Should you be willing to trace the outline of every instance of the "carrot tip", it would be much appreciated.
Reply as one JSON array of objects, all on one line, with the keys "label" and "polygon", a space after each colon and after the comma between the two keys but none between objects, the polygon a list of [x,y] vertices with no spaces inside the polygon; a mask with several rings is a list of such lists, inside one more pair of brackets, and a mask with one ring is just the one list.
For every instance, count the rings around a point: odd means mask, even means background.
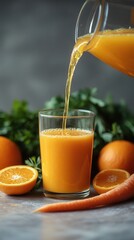
[{"label": "carrot tip", "polygon": [[40,207],[32,211],[32,213],[38,213],[41,212],[39,213],[48,212],[46,210],[46,206],[48,206],[46,205],[42,207]]},{"label": "carrot tip", "polygon": [[39,208],[34,210],[33,209],[32,213],[37,213],[42,212],[41,209],[42,208]]}]

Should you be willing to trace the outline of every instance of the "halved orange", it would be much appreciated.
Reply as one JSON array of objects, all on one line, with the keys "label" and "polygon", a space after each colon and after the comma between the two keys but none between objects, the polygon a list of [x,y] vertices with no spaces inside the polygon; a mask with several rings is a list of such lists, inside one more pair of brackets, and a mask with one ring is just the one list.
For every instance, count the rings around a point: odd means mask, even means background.
[{"label": "halved orange", "polygon": [[35,185],[37,180],[38,174],[37,170],[31,167],[24,165],[17,165],[15,166],[11,166],[0,170],[0,191],[1,191],[9,195],[19,195],[24,194],[32,190]]},{"label": "halved orange", "polygon": [[106,192],[114,188],[118,185],[120,184],[130,177],[130,173],[125,170],[119,169],[106,169],[101,171],[94,177],[93,182],[93,186],[97,193],[101,194]]}]

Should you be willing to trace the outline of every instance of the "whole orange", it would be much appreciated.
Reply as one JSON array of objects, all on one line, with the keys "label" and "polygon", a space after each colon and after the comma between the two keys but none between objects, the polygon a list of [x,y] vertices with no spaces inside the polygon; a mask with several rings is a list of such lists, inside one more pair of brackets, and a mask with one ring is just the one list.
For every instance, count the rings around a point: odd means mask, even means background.
[{"label": "whole orange", "polygon": [[134,173],[134,143],[128,141],[122,140],[117,140],[106,144],[101,150],[98,159],[98,165],[99,171],[107,169],[113,169],[111,168],[118,169],[123,169],[127,171],[131,174]]},{"label": "whole orange", "polygon": [[16,143],[15,143],[9,139],[5,137],[1,136],[0,137],[0,170],[4,168],[9,166],[18,165],[22,164],[22,155],[20,150]]}]

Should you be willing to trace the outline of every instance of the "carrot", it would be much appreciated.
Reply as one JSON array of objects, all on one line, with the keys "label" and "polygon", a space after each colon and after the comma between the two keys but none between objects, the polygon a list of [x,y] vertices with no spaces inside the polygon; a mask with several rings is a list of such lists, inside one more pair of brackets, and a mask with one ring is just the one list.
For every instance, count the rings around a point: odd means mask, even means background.
[{"label": "carrot", "polygon": [[134,174],[132,174],[129,178],[115,188],[107,192],[100,195],[98,195],[94,197],[82,200],[76,200],[68,202],[62,202],[50,204],[43,206],[42,207],[35,210],[34,212],[56,212],[69,211],[86,210],[100,207],[117,203],[127,200],[133,197],[134,197]]}]

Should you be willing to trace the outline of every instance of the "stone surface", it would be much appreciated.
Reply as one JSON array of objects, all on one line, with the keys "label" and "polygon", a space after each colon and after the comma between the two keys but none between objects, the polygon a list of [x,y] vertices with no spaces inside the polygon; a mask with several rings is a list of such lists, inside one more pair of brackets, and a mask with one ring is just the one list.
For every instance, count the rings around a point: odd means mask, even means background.
[{"label": "stone surface", "polygon": [[50,240],[62,240],[85,239],[90,240],[88,239],[97,240],[95,239],[111,240],[115,239],[122,240],[134,240],[134,203],[133,199],[127,202],[126,202],[103,208],[95,209],[87,211],[81,211],[64,213],[33,213],[33,210],[43,205],[48,203],[60,201],[61,200],[57,200],[45,198],[42,192],[34,192],[24,196],[7,196],[0,192],[0,240],[37,240]]}]

